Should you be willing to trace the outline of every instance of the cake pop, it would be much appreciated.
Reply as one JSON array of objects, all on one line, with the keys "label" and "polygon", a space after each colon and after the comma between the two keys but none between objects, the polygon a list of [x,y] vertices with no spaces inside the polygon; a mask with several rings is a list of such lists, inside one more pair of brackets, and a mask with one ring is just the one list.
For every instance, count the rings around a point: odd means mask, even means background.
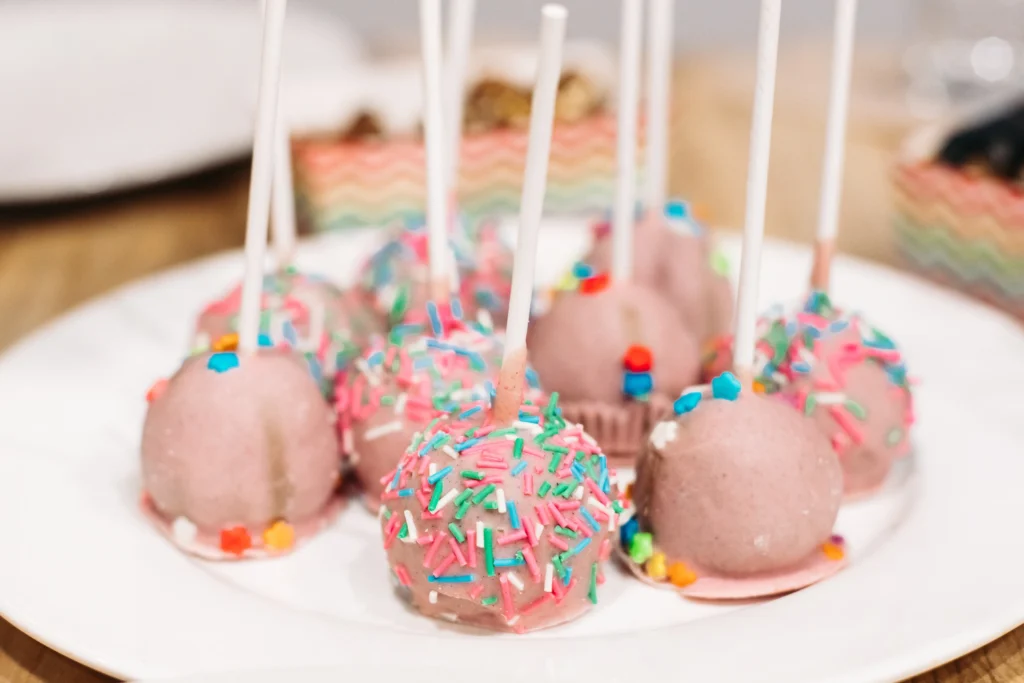
[{"label": "cake pop", "polygon": [[673,403],[674,417],[656,425],[637,464],[637,479],[633,494],[635,517],[624,525],[620,537],[626,566],[647,580],[698,598],[737,600],[798,590],[839,570],[845,561],[842,541],[831,534],[842,496],[842,474],[837,458],[824,437],[806,418],[754,390],[753,380],[755,311],[763,232],[781,0],[762,0],[747,204],[741,265],[734,373],[723,373],[711,381],[710,392],[689,390]]},{"label": "cake pop", "polygon": [[337,445],[332,416],[304,360],[290,348],[269,349],[270,340],[259,334],[262,273],[272,181],[271,158],[285,0],[268,0],[264,12],[263,54],[246,235],[245,270],[239,305],[237,349],[194,355],[167,382],[159,382],[148,392],[149,406],[143,428],[141,447],[144,511],[173,542],[187,552],[213,559],[251,557],[284,553],[325,524],[338,506],[333,494],[338,481]]},{"label": "cake pop", "polygon": [[623,39],[619,136],[626,142],[620,144],[611,276],[584,266],[577,268],[578,286],[573,290],[556,291],[548,309],[531,327],[531,359],[545,389],[560,393],[565,418],[582,423],[614,462],[630,462],[637,454],[650,427],[670,413],[672,399],[699,376],[699,344],[661,293],[643,286],[632,278],[633,181],[632,142],[635,137],[641,3],[637,0],[623,2]]},{"label": "cake pop", "polygon": [[[837,235],[848,93],[852,58],[856,4],[855,0],[842,0],[837,4],[832,82],[821,200],[810,292],[802,306],[787,314],[780,305],[768,313],[759,325],[758,353],[754,366],[755,377],[766,393],[774,394],[813,419],[832,443],[843,467],[845,492],[849,499],[873,493],[883,484],[895,460],[909,451],[909,431],[913,418],[910,385],[903,357],[891,338],[873,327],[858,313],[849,314],[832,304],[828,295],[832,257]],[[730,340],[716,343],[707,362],[709,374],[729,362]]]},{"label": "cake pop", "polygon": [[[598,587],[603,581],[602,563],[608,557],[620,507],[614,492],[615,478],[595,441],[578,426],[562,419],[556,396],[541,406],[523,398],[529,304],[566,13],[564,8],[550,5],[543,9],[541,61],[531,116],[529,151],[509,318],[509,336],[493,407],[486,402],[471,403],[439,420],[409,444],[383,495],[381,525],[390,568],[401,593],[423,615],[493,630],[525,632],[554,626],[581,616],[597,599]],[[423,7],[438,0],[421,0]]]},{"label": "cake pop", "polygon": [[[724,260],[713,252],[707,232],[698,222],[688,203],[680,201],[667,201],[670,96],[672,63],[673,0],[651,0],[648,27],[649,38],[647,60],[646,132],[645,212],[633,233],[633,269],[636,282],[661,292],[678,312],[687,327],[701,343],[727,332],[732,322],[732,292],[723,266]],[[607,272],[612,263],[613,245],[606,224],[598,224],[594,230],[594,243],[584,261],[598,272]],[[634,135],[628,143],[631,147],[636,144]],[[627,220],[626,215],[616,220]]]}]

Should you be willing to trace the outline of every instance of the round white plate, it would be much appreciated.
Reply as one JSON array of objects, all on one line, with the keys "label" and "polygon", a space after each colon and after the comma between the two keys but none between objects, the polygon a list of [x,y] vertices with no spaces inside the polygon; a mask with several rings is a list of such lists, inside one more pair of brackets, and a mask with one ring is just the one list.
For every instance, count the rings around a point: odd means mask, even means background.
[{"label": "round white plate", "polygon": [[[259,0],[219,0],[213,3],[184,0],[5,0],[0,6],[0,126],[0,202],[19,202],[78,197],[170,178],[245,156],[251,146],[260,52]],[[363,50],[356,36],[337,18],[297,6],[290,7],[283,50],[283,84],[290,86],[318,77],[321,70],[359,63]]]},{"label": "round white plate", "polygon": [[[422,680],[546,680],[635,681],[638,675],[657,680],[762,680],[816,683],[896,679],[936,665],[989,641],[1024,621],[1024,547],[1017,541],[1024,508],[1019,392],[1024,383],[1024,336],[1014,322],[966,299],[877,266],[840,258],[835,275],[836,300],[870,311],[875,321],[899,340],[922,382],[917,398],[916,454],[880,497],[842,509],[837,529],[850,540],[852,565],[835,578],[799,593],[769,602],[722,606],[690,602],[641,584],[612,567],[596,610],[572,625],[524,637],[484,635],[417,618],[391,593],[374,518],[352,504],[335,526],[291,557],[259,563],[210,564],[187,559],[154,532],[136,509],[139,492],[137,450],[146,390],[154,378],[177,369],[195,311],[239,276],[241,256],[230,255],[162,274],[101,299],[51,324],[0,359],[0,613],[24,630],[67,655],[119,676],[156,679],[220,672],[302,668],[311,678],[337,667],[334,680],[369,680],[413,672]],[[769,242],[763,268],[765,303],[802,291],[809,263],[806,249]],[[335,275],[348,274],[377,238],[366,232],[322,238],[302,251],[301,265]],[[542,233],[540,274],[550,281],[580,251],[584,233],[552,226]],[[300,679],[296,670],[278,680]]]}]

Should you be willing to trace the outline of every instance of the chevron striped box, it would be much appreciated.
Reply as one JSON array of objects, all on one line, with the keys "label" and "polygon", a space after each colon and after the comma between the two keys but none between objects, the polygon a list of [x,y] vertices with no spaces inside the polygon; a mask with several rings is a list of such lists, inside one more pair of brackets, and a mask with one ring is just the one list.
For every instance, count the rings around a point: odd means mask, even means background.
[{"label": "chevron striped box", "polygon": [[[358,141],[299,139],[292,144],[297,206],[304,229],[317,232],[366,225],[384,225],[422,220],[425,201],[424,179],[425,167],[423,146],[420,140]],[[615,115],[601,111],[576,122],[559,122],[555,127],[551,152],[545,212],[563,215],[600,215],[610,207],[615,173]],[[462,143],[459,191],[460,209],[472,220],[518,211],[528,132],[518,129],[501,129],[466,135]]]},{"label": "chevron striped box", "polygon": [[930,278],[955,287],[1006,310],[1016,317],[1024,319],[1024,191],[1020,186],[989,175],[955,169],[929,160],[915,160],[902,163],[894,171],[896,218],[895,233],[898,249],[911,268]]}]

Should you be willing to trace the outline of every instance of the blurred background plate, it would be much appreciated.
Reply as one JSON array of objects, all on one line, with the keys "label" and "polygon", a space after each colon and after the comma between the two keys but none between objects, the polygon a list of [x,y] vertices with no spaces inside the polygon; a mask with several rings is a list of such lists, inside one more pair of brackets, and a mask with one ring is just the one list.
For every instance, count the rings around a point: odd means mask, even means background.
[{"label": "blurred background plate", "polygon": [[[245,156],[251,144],[259,55],[259,3],[255,0],[221,0],[214,2],[103,0],[7,0],[0,4],[0,129],[0,204],[81,197],[172,178]],[[289,16],[284,47],[284,83],[299,84],[326,69],[333,71],[360,62],[364,50],[357,36],[338,17],[297,5]]]}]

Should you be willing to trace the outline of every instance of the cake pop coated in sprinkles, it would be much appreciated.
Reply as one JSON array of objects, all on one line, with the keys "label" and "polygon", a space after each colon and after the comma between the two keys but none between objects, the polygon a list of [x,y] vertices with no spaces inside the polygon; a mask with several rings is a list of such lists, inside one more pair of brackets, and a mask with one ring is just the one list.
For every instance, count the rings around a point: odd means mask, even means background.
[{"label": "cake pop coated in sprinkles", "polygon": [[382,533],[391,571],[400,593],[423,615],[492,630],[522,633],[554,626],[578,618],[596,603],[621,506],[617,499],[615,477],[595,442],[579,426],[564,422],[555,396],[548,404],[523,403],[518,420],[504,429],[490,423],[484,404],[466,404],[462,410],[436,420],[412,441],[393,474],[381,510]]},{"label": "cake pop coated in sprinkles", "polygon": [[676,417],[657,426],[637,464],[637,478],[632,495],[636,513],[620,534],[621,551],[628,566],[645,579],[681,590],[685,596],[713,599],[740,599],[793,591],[830,575],[843,566],[843,552],[832,533],[841,497],[841,469],[828,443],[812,424],[782,404],[740,388],[738,380],[728,372],[712,383],[711,396],[689,392],[675,407]]},{"label": "cake pop coated in sprinkles", "polygon": [[[870,325],[859,314],[848,314],[833,306],[826,294],[813,292],[798,311],[785,316],[779,308],[759,321],[755,380],[764,392],[775,396],[811,418],[828,438],[837,453],[844,472],[844,488],[848,497],[860,497],[875,492],[884,482],[894,461],[908,452],[910,427],[913,423],[912,394],[903,355],[890,338]],[[730,361],[731,349],[729,340],[724,340],[707,360],[707,371],[712,372]]]}]

